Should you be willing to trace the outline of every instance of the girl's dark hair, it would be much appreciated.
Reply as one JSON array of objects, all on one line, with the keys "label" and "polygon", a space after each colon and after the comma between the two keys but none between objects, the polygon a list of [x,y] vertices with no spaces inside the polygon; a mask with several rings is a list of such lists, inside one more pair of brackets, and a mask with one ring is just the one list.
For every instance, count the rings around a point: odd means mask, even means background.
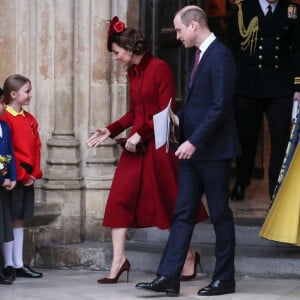
[{"label": "girl's dark hair", "polygon": [[140,32],[135,29],[128,27],[127,27],[120,33],[113,33],[110,38],[110,44],[115,43],[119,46],[127,50],[132,52],[133,54],[138,55],[145,53],[147,48],[147,43],[145,38]]},{"label": "girl's dark hair", "polygon": [[11,99],[10,93],[13,91],[17,91],[25,84],[29,82],[30,83],[32,82],[26,77],[22,75],[18,74],[13,74],[6,79],[3,85],[3,88],[5,97],[8,101],[8,103]]}]

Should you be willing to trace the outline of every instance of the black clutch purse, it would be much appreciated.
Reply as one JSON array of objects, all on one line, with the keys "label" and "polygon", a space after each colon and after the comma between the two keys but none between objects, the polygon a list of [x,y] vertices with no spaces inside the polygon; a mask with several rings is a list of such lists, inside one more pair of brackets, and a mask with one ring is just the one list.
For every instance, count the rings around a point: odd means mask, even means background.
[{"label": "black clutch purse", "polygon": [[[138,143],[136,146],[136,153],[145,153],[147,149],[146,145],[144,144],[146,143]],[[118,138],[114,140],[122,147],[122,148],[126,150],[125,146],[126,144],[127,138]]]}]

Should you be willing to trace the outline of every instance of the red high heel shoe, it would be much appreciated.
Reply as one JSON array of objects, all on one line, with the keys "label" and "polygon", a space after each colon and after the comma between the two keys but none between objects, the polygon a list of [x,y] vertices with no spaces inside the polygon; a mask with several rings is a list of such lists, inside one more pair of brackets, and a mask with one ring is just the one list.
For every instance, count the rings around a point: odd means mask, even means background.
[{"label": "red high heel shoe", "polygon": [[193,274],[189,275],[181,275],[180,280],[181,281],[188,281],[194,279],[196,276],[197,265],[199,265],[199,267],[202,274],[202,267],[200,261],[200,256],[198,252],[195,252],[194,270]]},{"label": "red high heel shoe", "polygon": [[126,259],[115,278],[108,278],[106,277],[98,280],[96,281],[100,284],[112,284],[117,283],[120,276],[123,272],[127,271],[127,282],[128,284],[129,274],[130,266],[130,262]]}]

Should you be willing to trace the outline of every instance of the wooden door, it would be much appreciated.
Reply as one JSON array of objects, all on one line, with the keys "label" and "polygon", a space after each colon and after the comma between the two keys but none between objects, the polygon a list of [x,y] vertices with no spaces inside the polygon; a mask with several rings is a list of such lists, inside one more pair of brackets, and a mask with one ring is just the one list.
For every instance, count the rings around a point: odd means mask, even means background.
[{"label": "wooden door", "polygon": [[186,91],[185,91],[187,75],[191,61],[191,56],[195,49],[190,49],[186,50],[181,43],[176,40],[176,34],[173,25],[173,19],[176,12],[181,8],[187,5],[197,5],[201,7],[203,6],[204,0],[189,1],[187,0],[140,0],[140,30],[146,35],[148,43],[149,49],[154,55],[166,61],[171,66],[175,78],[176,88],[176,106],[178,110],[184,102]]},{"label": "wooden door", "polygon": [[[187,5],[197,5],[204,9],[207,13],[209,26],[218,38],[226,44],[228,37],[228,26],[232,10],[232,6],[233,0],[143,0],[139,0],[139,24],[140,30],[147,38],[148,48],[155,56],[164,60],[171,66],[175,78],[176,88],[176,108],[180,109],[185,101],[186,89],[186,82],[193,54],[196,49],[185,49],[181,42],[176,41],[176,34],[173,25],[173,20],[174,16],[178,10]],[[264,175],[264,133],[262,132],[258,145],[258,149],[256,157],[256,163],[254,173],[254,177],[262,178]]]},{"label": "wooden door", "polygon": [[172,69],[175,76],[177,108],[180,108],[184,102],[186,91],[186,81],[192,58],[195,49],[185,49],[181,42],[176,41],[176,34],[173,25],[173,20],[174,16],[178,10],[187,5],[196,5],[201,7],[207,12],[210,27],[215,34],[222,40],[226,40],[226,32],[227,17],[230,12],[230,0],[140,0],[140,16],[139,20],[141,32],[145,34],[147,38],[149,49],[154,55],[168,62]]}]

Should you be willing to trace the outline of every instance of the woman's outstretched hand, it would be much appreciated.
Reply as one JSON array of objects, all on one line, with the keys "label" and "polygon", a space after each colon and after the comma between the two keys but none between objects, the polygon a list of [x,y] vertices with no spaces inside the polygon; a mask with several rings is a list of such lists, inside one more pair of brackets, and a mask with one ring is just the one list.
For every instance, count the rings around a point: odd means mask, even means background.
[{"label": "woman's outstretched hand", "polygon": [[107,128],[100,128],[102,129],[97,129],[95,133],[87,140],[86,145],[89,147],[96,147],[100,145],[102,143],[109,137],[111,133],[110,132]]}]

